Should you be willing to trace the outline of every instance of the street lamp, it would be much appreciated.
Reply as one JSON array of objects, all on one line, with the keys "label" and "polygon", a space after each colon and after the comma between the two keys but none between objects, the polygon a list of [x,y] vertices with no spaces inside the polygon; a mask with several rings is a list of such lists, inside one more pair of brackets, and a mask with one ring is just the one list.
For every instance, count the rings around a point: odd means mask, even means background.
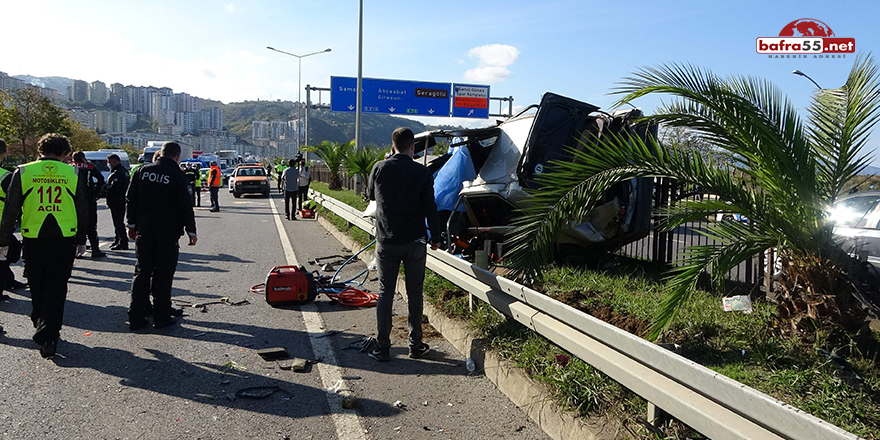
[{"label": "street lamp", "polygon": [[303,55],[298,55],[267,46],[267,49],[287,55],[295,57],[298,59],[298,82],[297,105],[297,134],[296,139],[297,153],[299,153],[301,148],[300,141],[300,121],[302,120],[301,107],[301,62],[303,58],[323,53],[331,52],[331,47],[324,50]]},{"label": "street lamp", "polygon": [[797,69],[792,71],[792,75],[793,74],[804,77],[811,81],[818,89],[822,89],[822,87],[815,81],[810,77],[803,72]]}]

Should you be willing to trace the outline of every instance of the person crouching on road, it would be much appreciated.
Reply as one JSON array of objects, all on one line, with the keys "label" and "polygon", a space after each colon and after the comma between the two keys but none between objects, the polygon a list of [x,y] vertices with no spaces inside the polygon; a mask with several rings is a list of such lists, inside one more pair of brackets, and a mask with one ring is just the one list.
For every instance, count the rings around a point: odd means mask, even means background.
[{"label": "person crouching on road", "polygon": [[426,248],[427,240],[425,227],[426,219],[431,235],[431,247],[434,251],[439,247],[440,233],[438,213],[434,197],[432,173],[429,169],[413,161],[414,147],[414,134],[410,129],[401,127],[393,131],[392,144],[395,153],[391,158],[379,162],[372,168],[366,194],[377,203],[376,220],[376,236],[377,242],[375,255],[378,261],[379,295],[377,306],[377,347],[367,354],[378,361],[390,361],[390,335],[392,327],[392,307],[400,264],[404,265],[408,304],[409,354],[410,358],[421,358],[431,350],[422,340],[423,300],[422,296],[426,261]]},{"label": "person crouching on road", "polygon": [[[180,145],[175,142],[166,142],[157,154],[161,155],[157,163],[141,167],[135,174],[129,186],[127,197],[128,206],[127,211],[129,237],[136,240],[136,265],[131,290],[131,303],[128,311],[130,330],[139,330],[147,325],[146,317],[152,308],[155,328],[162,328],[175,323],[173,316],[182,316],[182,310],[173,308],[171,301],[172,284],[179,257],[179,240],[185,231],[188,235],[190,246],[196,245],[197,240],[195,219],[189,185],[185,175],[178,167],[181,153]],[[150,293],[152,289],[154,304],[150,305]]]},{"label": "person crouching on road", "polygon": [[220,168],[215,161],[211,163],[208,180],[209,184],[211,207],[210,212],[217,212],[220,210],[218,197],[220,188],[222,185],[222,173]]},{"label": "person crouching on road", "polygon": [[31,319],[36,330],[32,339],[41,346],[40,354],[47,358],[55,355],[61,328],[69,280],[77,252],[85,252],[85,227],[79,227],[87,225],[89,200],[84,185],[78,184],[79,177],[76,169],[62,162],[62,158],[70,153],[71,148],[67,137],[52,132],[41,137],[38,142],[39,160],[19,166],[12,176],[0,224],[0,258],[5,259],[12,234],[17,222],[21,221],[21,233],[23,237],[23,252],[33,307]]},{"label": "person crouching on road", "polygon": [[[299,192],[299,175],[296,163],[292,158],[288,163],[288,167],[284,171],[282,177],[284,182],[285,208],[286,218],[289,220],[296,220],[296,202]],[[293,201],[293,215],[291,215],[291,198]]]},{"label": "person crouching on road", "polygon": [[[74,162],[71,164],[78,169],[79,177],[79,184],[84,186],[89,201],[88,208],[88,223],[85,227],[86,231],[86,235],[91,246],[91,254],[92,258],[101,258],[107,255],[99,249],[99,242],[97,230],[98,217],[97,210],[97,200],[99,196],[99,189],[104,187],[105,179],[99,170],[92,164],[87,161],[85,155],[82,151],[76,151],[73,156]],[[81,257],[85,254],[80,254],[76,257]]]},{"label": "person crouching on road", "polygon": [[111,212],[111,215],[114,226],[115,236],[114,242],[110,247],[111,250],[129,250],[129,243],[125,223],[125,199],[130,180],[129,173],[121,163],[120,157],[116,154],[111,154],[106,157],[112,173],[107,178],[107,194],[106,203]]}]

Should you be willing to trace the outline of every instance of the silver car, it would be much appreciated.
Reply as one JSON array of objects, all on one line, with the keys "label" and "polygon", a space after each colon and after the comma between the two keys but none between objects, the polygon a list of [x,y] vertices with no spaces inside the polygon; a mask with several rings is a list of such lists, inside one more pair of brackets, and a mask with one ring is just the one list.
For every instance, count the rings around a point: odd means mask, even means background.
[{"label": "silver car", "polygon": [[844,250],[864,261],[866,260],[876,267],[880,269],[880,191],[866,191],[852,194],[844,197],[837,201],[830,210],[830,218],[835,224],[834,235],[839,239]]}]

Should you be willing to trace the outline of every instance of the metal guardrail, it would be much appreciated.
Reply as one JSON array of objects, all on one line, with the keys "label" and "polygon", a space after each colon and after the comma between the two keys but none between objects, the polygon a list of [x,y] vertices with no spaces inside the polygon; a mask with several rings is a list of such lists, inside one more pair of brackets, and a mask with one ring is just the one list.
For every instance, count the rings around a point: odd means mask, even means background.
[{"label": "metal guardrail", "polygon": [[[715,439],[851,440],[859,437],[796,408],[618,328],[536,291],[482,269],[443,251],[428,251],[427,267],[489,304],[500,312],[520,322],[588,363],[655,405],[703,434]],[[329,196],[310,190],[310,196],[319,204],[374,236],[375,230],[371,222],[363,218],[363,213]]]}]

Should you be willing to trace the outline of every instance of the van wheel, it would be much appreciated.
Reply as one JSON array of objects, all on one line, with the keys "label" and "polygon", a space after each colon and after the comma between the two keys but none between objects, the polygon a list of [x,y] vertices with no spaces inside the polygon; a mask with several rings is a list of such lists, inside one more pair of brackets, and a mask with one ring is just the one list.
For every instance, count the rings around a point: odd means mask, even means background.
[{"label": "van wheel", "polygon": [[240,198],[241,196],[241,194],[236,192],[234,192],[232,193],[235,198]]}]

